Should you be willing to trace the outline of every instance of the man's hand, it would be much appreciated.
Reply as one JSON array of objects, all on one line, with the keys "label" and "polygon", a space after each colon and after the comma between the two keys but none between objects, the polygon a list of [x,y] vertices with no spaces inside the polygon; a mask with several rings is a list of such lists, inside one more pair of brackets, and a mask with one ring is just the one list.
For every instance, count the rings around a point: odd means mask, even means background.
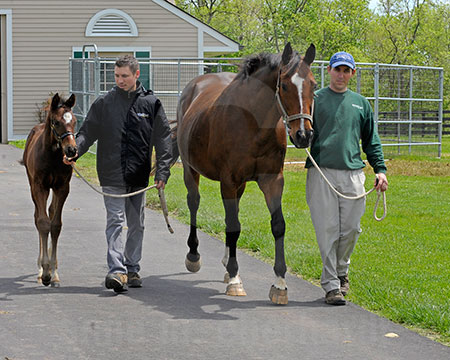
[{"label": "man's hand", "polygon": [[165,187],[165,182],[161,180],[155,180],[156,188],[159,189],[161,188],[163,191]]},{"label": "man's hand", "polygon": [[383,192],[387,190],[388,186],[388,181],[386,175],[383,173],[380,173],[376,174],[377,179],[375,180],[375,184],[374,186],[377,191],[381,191]]}]

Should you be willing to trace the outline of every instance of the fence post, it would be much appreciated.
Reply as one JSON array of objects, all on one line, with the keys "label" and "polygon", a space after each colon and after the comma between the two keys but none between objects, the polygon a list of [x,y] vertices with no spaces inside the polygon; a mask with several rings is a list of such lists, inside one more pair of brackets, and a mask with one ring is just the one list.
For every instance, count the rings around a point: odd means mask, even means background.
[{"label": "fence post", "polygon": [[[397,100],[397,121],[399,122],[397,125],[397,141],[399,145],[401,141],[401,123],[400,125],[401,117],[401,101]],[[400,71],[396,71],[397,77],[398,86],[397,91],[397,95],[398,99],[402,98],[401,97],[401,85],[402,77]],[[397,148],[397,154],[400,155],[401,153],[401,148],[400,144]]]},{"label": "fence post", "polygon": [[438,158],[442,157],[441,156],[442,150],[442,142],[443,120],[443,100],[444,92],[443,88],[444,78],[443,69],[439,69],[439,99],[440,97],[439,106],[439,111],[438,118],[439,122],[438,127]]},{"label": "fence post", "polygon": [[100,65],[100,60],[97,53],[95,54],[94,67],[94,77],[95,77],[94,81],[94,85],[95,99],[99,97],[100,93],[100,69],[101,63]]},{"label": "fence post", "polygon": [[325,85],[325,81],[324,76],[325,76],[324,67],[324,63],[322,62],[320,67],[321,75],[321,87],[322,89]]},{"label": "fence post", "polygon": [[178,68],[177,81],[177,97],[179,98],[181,94],[181,59],[178,59],[177,64]]},{"label": "fence post", "polygon": [[374,74],[374,97],[375,95],[374,104],[374,112],[375,126],[376,130],[378,130],[378,126],[379,108],[379,63],[375,63]]},{"label": "fence post", "polygon": [[409,77],[410,75],[409,82],[409,99],[410,97],[409,104],[409,112],[408,139],[409,143],[408,150],[408,154],[411,154],[412,150],[412,102],[414,101],[410,100],[413,98],[413,69],[414,68],[410,67],[409,72]]}]

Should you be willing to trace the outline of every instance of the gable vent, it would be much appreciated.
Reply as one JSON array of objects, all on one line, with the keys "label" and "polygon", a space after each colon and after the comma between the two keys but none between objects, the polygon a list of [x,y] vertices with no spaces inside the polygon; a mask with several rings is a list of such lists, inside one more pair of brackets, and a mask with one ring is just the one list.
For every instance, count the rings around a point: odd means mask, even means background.
[{"label": "gable vent", "polygon": [[123,11],[115,9],[106,9],[108,10],[103,10],[94,15],[90,20],[86,28],[86,37],[99,36],[123,37],[132,36],[138,36],[137,26],[131,17]]}]

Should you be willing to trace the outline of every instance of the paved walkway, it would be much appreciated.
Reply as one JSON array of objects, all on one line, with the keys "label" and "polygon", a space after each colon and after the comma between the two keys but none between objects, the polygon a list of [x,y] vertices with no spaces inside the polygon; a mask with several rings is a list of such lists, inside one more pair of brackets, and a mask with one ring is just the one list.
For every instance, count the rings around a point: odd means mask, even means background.
[{"label": "paved walkway", "polygon": [[[326,306],[321,289],[293,276],[287,276],[290,303],[286,306],[274,306],[269,302],[268,292],[274,276],[271,266],[242,253],[237,256],[248,297],[228,297],[224,295],[225,286],[222,282],[224,269],[220,262],[223,254],[223,243],[200,232],[200,249],[204,266],[198,274],[187,273],[184,266],[188,226],[171,219],[175,234],[169,234],[161,214],[146,210],[146,233],[142,265],[143,289],[129,289],[127,295],[117,295],[102,286],[106,271],[106,241],[104,237],[105,216],[102,198],[77,178],[73,178],[69,197],[63,212],[64,224],[59,247],[59,272],[62,284],[58,290],[36,284],[38,245],[38,236],[33,223],[33,208],[24,167],[16,163],[23,152],[9,145],[0,145],[0,227],[1,231],[0,254],[0,359],[23,360],[60,359],[216,359],[324,359],[437,360],[450,359],[450,349],[351,304],[344,307]],[[384,337],[390,332],[398,334],[397,338]]]}]

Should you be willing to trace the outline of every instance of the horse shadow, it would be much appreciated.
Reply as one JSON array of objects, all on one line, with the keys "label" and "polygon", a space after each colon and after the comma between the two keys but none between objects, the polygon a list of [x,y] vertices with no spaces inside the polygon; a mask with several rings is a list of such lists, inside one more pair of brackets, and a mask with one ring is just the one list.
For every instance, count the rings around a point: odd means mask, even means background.
[{"label": "horse shadow", "polygon": [[100,298],[106,298],[118,296],[124,296],[139,302],[155,311],[161,312],[170,316],[173,321],[182,319],[189,320],[201,319],[208,320],[239,320],[238,315],[240,310],[270,309],[284,312],[288,309],[308,307],[324,307],[323,298],[308,301],[290,300],[288,304],[281,306],[272,304],[268,298],[259,300],[252,299],[247,301],[248,297],[232,297],[225,295],[224,291],[216,290],[214,283],[220,283],[225,286],[220,280],[198,280],[186,279],[186,275],[192,277],[191,273],[173,273],[175,274],[153,275],[143,278],[143,288],[129,288],[127,292],[117,294],[111,290],[105,289],[103,282],[95,286],[62,286],[58,288],[46,287],[36,283],[36,274],[23,275],[13,278],[0,278],[0,301],[12,301],[19,296],[35,296],[41,294],[48,296],[65,294],[70,295],[85,295],[96,296]]}]

